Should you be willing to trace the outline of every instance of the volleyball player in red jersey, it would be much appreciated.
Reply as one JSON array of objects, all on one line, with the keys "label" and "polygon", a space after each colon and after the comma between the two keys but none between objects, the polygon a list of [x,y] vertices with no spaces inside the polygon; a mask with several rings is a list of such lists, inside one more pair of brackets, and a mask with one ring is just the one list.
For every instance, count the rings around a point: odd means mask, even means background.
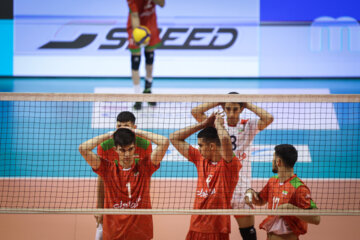
[{"label": "volleyball player in red jersey", "polygon": [[[79,151],[86,161],[92,167],[94,172],[101,176],[104,182],[105,190],[105,196],[104,207],[116,209],[147,209],[151,208],[150,195],[150,179],[152,175],[159,167],[169,145],[169,141],[166,137],[156,134],[136,129],[134,131],[127,128],[118,128],[113,135],[107,133],[96,137],[82,143],[79,147]],[[151,215],[104,215],[103,226],[103,239],[106,240],[124,239],[129,240],[149,240],[153,238],[153,224]],[[101,143],[113,137],[119,160],[118,164],[99,157],[92,150]],[[157,145],[150,157],[148,154],[135,165],[135,145],[136,135],[148,139]]]},{"label": "volleyball player in red jersey", "polygon": [[[245,198],[246,203],[253,208],[252,204],[261,206],[267,203],[268,205],[268,209],[317,209],[316,205],[312,200],[310,191],[303,181],[294,174],[294,166],[297,160],[298,154],[294,146],[287,144],[276,145],[273,160],[273,172],[278,174],[270,179],[263,189],[258,193],[252,189],[248,189]],[[320,216],[313,216],[269,216],[260,224],[260,228],[266,231],[268,240],[295,240],[299,239],[299,235],[306,234],[308,223],[319,225],[320,221]]]},{"label": "volleyball player in red jersey", "polygon": [[[145,87],[143,93],[151,93],[151,89],[152,85],[153,77],[154,50],[161,44],[157,22],[156,9],[156,5],[163,7],[165,4],[165,0],[127,0],[129,8],[129,15],[127,24],[127,28],[129,44],[129,48],[131,52],[131,56],[132,80],[134,85],[134,89],[135,93],[141,93],[140,86],[140,78],[139,69],[141,57],[141,47],[136,44],[133,39],[132,34],[134,28],[141,26],[139,25],[146,26],[150,31],[150,40],[149,44],[145,48],[144,52],[145,58],[145,68],[146,72],[145,83]],[[134,110],[139,110],[143,107],[141,102],[136,102],[134,106]],[[157,104],[154,102],[149,102],[149,105],[155,106]]]},{"label": "volleyball player in red jersey", "polygon": [[[249,102],[229,102],[225,103],[217,102],[207,102],[199,105],[193,108],[191,112],[194,118],[199,122],[200,122],[207,118],[206,112],[215,107],[221,106],[226,114],[225,127],[229,134],[232,141],[233,151],[239,159],[242,165],[242,167],[239,173],[239,179],[233,195],[231,204],[233,209],[249,209],[249,206],[245,204],[245,200],[244,199],[246,190],[251,187],[252,178],[251,169],[251,146],[254,139],[257,134],[271,124],[274,118],[271,114],[264,109]],[[253,215],[234,215],[235,218],[238,224],[240,233],[243,240],[256,240],[255,218]],[[245,119],[241,118],[245,109],[252,112],[260,118],[255,118]],[[239,94],[236,92],[231,92],[228,94]]]},{"label": "volleyball player in red jersey", "polygon": [[[111,138],[98,145],[97,149],[97,153],[99,157],[107,160],[115,162],[117,165],[119,160],[116,151],[114,140]],[[150,141],[146,139],[136,136],[135,147],[135,163],[137,163],[140,159],[144,159],[146,155],[151,155],[152,149],[152,145]],[[128,111],[123,111],[118,114],[116,124],[116,129],[123,127],[128,127],[132,129],[136,129],[137,127],[135,123],[136,122],[136,118],[134,114]],[[97,185],[97,208],[104,209],[104,184],[102,179],[98,174]],[[102,240],[102,231],[103,215],[98,214],[95,215],[97,226],[96,235],[95,240]]]},{"label": "volleyball player in red jersey", "polygon": [[[212,115],[202,122],[177,131],[170,135],[170,139],[175,148],[186,158],[190,161],[194,163],[197,169],[198,177],[195,201],[194,206],[195,209],[231,209],[231,201],[233,193],[239,177],[238,175],[241,165],[237,157],[233,155],[230,137],[224,127],[224,123],[223,116],[218,113]],[[192,215],[191,220],[190,228],[186,238],[188,240],[198,240],[202,239],[213,240],[228,240],[230,231],[230,216],[212,215]],[[199,150],[194,148],[184,140],[199,130],[198,139]]]}]

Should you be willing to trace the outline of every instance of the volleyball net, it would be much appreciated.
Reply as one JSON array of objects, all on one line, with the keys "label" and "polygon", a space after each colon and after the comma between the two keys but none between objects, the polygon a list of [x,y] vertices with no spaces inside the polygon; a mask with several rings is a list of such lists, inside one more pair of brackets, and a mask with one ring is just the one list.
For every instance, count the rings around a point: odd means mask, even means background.
[{"label": "volleyball net", "polygon": [[[235,95],[231,94],[217,95],[208,95],[112,94],[46,94],[24,93],[0,93],[0,151],[1,155],[0,168],[0,213],[60,213],[91,214],[95,213],[112,214],[163,214],[280,215],[360,215],[360,95]],[[156,133],[167,137],[175,131],[196,123],[190,111],[201,104],[215,102],[223,103],[232,102],[249,102],[267,111],[273,116],[274,120],[270,125],[256,135],[249,148],[248,153],[252,168],[242,169],[251,175],[251,187],[257,191],[261,190],[272,175],[272,163],[274,147],[279,144],[293,144],[298,151],[298,159],[294,171],[311,190],[311,196],[318,208],[310,213],[306,210],[269,210],[266,205],[255,209],[194,209],[194,200],[197,193],[197,184],[198,174],[195,165],[186,160],[171,144],[158,170],[152,175],[150,186],[151,209],[130,208],[129,203],[120,199],[121,204],[115,209],[97,209],[97,176],[78,151],[79,145],[85,141],[115,129],[117,115],[124,111],[131,111],[136,117],[137,128]],[[134,102],[157,102],[156,108],[145,104],[141,111],[132,110]],[[257,115],[246,108],[241,114],[241,119],[259,119]],[[197,133],[185,140],[197,149]],[[214,111],[224,111],[220,105],[206,112],[207,116]]]}]

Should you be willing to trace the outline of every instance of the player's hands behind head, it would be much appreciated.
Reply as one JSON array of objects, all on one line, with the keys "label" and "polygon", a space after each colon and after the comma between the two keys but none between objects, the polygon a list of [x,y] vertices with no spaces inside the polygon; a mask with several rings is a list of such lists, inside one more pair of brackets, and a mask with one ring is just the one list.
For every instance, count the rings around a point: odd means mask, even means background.
[{"label": "player's hands behind head", "polygon": [[208,127],[214,127],[214,124],[216,116],[215,113],[212,113],[211,115],[202,122],[203,128]]},{"label": "player's hands behind head", "polygon": [[223,126],[224,124],[224,117],[225,115],[223,111],[221,112],[216,112],[215,115],[215,119],[214,123],[215,127],[219,126]]},{"label": "player's hands behind head", "polygon": [[219,124],[223,125],[224,123],[224,112],[213,112],[211,115],[202,122],[204,128],[207,127],[216,127],[217,124]]}]

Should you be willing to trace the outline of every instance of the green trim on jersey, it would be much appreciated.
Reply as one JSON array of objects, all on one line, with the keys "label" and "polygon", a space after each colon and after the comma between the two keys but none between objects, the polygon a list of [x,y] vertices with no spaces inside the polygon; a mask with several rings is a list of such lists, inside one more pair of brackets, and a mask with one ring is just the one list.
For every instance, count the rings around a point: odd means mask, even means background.
[{"label": "green trim on jersey", "polygon": [[131,49],[129,47],[130,52],[132,53],[136,53],[141,52],[141,48]]},{"label": "green trim on jersey", "polygon": [[[145,46],[145,50],[154,50],[162,45],[162,42],[160,42],[152,46]],[[130,52],[133,53],[137,53],[141,52],[141,47],[134,49],[129,48]]]},{"label": "green trim on jersey", "polygon": [[[150,143],[150,141],[146,139],[140,137],[136,137],[135,143],[136,147],[139,147],[145,150],[149,147]],[[111,148],[115,147],[114,141],[111,137],[111,139],[109,139],[100,144],[103,150],[106,151],[110,150]]]},{"label": "green trim on jersey", "polygon": [[301,186],[304,185],[298,177],[294,177],[296,178],[293,178],[290,182],[292,186],[296,189]]},{"label": "green trim on jersey", "polygon": [[162,42],[160,42],[152,46],[146,46],[145,49],[148,50],[153,50],[161,46],[162,44]]},{"label": "green trim on jersey", "polygon": [[115,146],[113,138],[111,138],[105,141],[100,144],[102,148],[104,151],[108,151],[109,150]]},{"label": "green trim on jersey", "polygon": [[278,175],[275,175],[270,178],[274,178],[278,179]]},{"label": "green trim on jersey", "polygon": [[150,141],[146,139],[140,137],[136,137],[136,143],[135,141],[136,147],[139,147],[145,150],[149,147],[150,143]]},{"label": "green trim on jersey", "polygon": [[317,209],[317,207],[314,201],[312,200],[310,200],[310,209]]}]

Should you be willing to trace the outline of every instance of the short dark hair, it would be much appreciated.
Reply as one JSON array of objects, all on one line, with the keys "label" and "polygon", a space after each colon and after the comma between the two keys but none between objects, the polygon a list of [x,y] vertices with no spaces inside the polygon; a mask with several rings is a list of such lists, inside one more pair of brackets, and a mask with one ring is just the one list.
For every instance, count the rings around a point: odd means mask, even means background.
[{"label": "short dark hair", "polygon": [[130,121],[131,123],[135,124],[136,119],[134,114],[132,112],[128,111],[122,111],[124,112],[120,112],[117,117],[117,122],[128,122]]},{"label": "short dark hair", "polygon": [[[239,102],[237,103],[241,106],[239,107],[242,107],[244,106],[244,102]],[[230,92],[227,94],[240,94],[237,92]]]},{"label": "short dark hair", "polygon": [[222,145],[221,144],[220,141],[216,128],[212,127],[207,127],[203,129],[198,133],[198,138],[202,138],[206,143],[214,143],[218,146]]},{"label": "short dark hair", "polygon": [[113,135],[114,142],[115,146],[119,146],[123,147],[131,145],[131,144],[135,144],[136,137],[134,132],[127,128],[118,128]]},{"label": "short dark hair", "polygon": [[276,146],[275,145],[274,151],[275,149],[275,155],[279,157],[284,163],[286,167],[293,168],[296,162],[298,157],[298,153],[296,149],[293,145],[287,144],[281,144]]}]

